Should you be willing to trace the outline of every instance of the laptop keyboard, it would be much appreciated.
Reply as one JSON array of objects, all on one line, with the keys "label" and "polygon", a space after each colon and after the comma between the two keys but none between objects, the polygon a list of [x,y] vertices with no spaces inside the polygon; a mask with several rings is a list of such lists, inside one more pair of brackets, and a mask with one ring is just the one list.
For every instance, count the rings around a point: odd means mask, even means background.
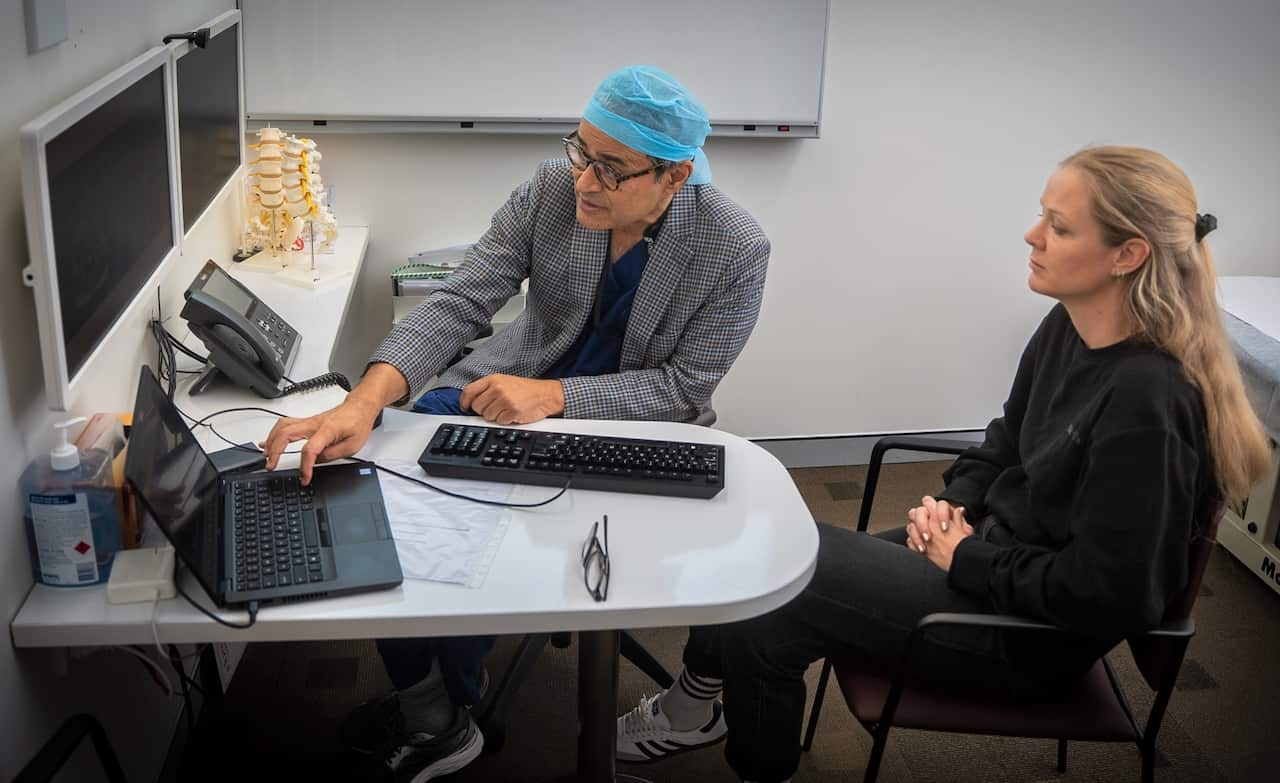
[{"label": "laptop keyboard", "polygon": [[297,476],[233,481],[234,567],[234,583],[236,591],[282,587],[325,581],[314,514],[312,489],[301,485]]}]

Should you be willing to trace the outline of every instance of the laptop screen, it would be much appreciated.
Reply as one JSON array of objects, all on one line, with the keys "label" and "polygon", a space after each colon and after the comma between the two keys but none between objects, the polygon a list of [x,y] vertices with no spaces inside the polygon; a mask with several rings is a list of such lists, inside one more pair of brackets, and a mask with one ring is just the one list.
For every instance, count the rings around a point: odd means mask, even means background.
[{"label": "laptop screen", "polygon": [[140,376],[124,474],[182,560],[194,573],[210,596],[218,601],[219,527],[219,484],[216,470],[149,368],[144,366]]}]

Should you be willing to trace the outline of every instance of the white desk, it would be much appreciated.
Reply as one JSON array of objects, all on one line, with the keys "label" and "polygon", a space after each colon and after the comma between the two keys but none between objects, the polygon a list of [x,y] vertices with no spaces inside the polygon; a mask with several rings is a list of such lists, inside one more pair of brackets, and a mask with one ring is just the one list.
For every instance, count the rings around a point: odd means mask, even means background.
[{"label": "white desk", "polygon": [[[239,631],[216,624],[179,599],[160,601],[156,620],[162,642],[265,641],[511,633],[709,624],[749,618],[779,607],[805,587],[814,567],[818,539],[812,518],[785,468],[769,453],[738,436],[692,425],[671,423],[550,420],[527,428],[720,443],[725,446],[726,489],[711,501],[572,490],[555,502],[539,509],[512,509],[512,521],[484,585],[478,589],[410,579],[394,590],[261,609],[254,628]],[[36,585],[10,627],[19,647],[147,643],[151,641],[151,604],[108,605],[103,587],[66,589]],[[438,424],[476,419],[426,416],[387,409],[382,426],[358,456],[368,459],[416,459]],[[606,512],[610,517],[611,578],[607,602],[594,602],[584,588],[579,554],[593,522]],[[264,414],[232,414],[220,431],[236,440],[263,437],[274,419]],[[510,501],[533,502],[555,493],[552,488],[519,486]],[[204,594],[190,577],[183,584],[192,597]],[[227,619],[243,619],[243,612],[224,612]],[[282,460],[282,468],[296,463],[297,456]],[[382,473],[382,482],[400,480]]]},{"label": "white desk", "polygon": [[[785,468],[768,452],[737,436],[693,425],[649,422],[609,422],[556,419],[529,426],[535,429],[718,443],[724,445],[726,489],[711,501],[572,490],[550,505],[536,509],[513,509],[511,523],[486,580],[480,589],[409,579],[393,590],[288,605],[263,607],[253,628],[241,631],[216,624],[180,599],[161,601],[154,613],[161,642],[266,641],[540,632],[578,630],[580,635],[579,706],[579,780],[612,781],[618,638],[617,628],[719,624],[760,615],[786,603],[807,585],[815,565],[818,539],[813,519]],[[151,643],[153,609],[150,604],[107,604],[104,587],[66,589],[36,585],[10,626],[17,647],[40,647]],[[232,270],[304,336],[294,375],[302,379],[325,371],[351,286],[311,292]],[[260,405],[298,416],[328,408],[343,398],[340,390],[332,389],[265,401],[227,384],[193,398],[185,393],[190,380],[183,380],[176,399],[194,416],[239,405]],[[368,459],[416,459],[439,423],[476,420],[426,416],[387,409],[383,423],[358,456]],[[610,583],[607,602],[595,603],[584,589],[580,553],[593,520],[609,513]],[[275,421],[268,414],[245,412],[219,418],[221,434],[236,441],[261,440]],[[510,501],[531,502],[550,496],[552,488],[519,486]],[[183,589],[212,608],[198,584],[187,573]],[[315,337],[329,324],[329,344]],[[243,621],[243,612],[223,612],[224,617]],[[206,449],[224,445],[203,435]],[[295,456],[285,458],[280,467],[296,466]],[[383,482],[400,480],[382,473]]]},{"label": "white desk", "polygon": [[[161,601],[156,613],[157,630],[163,642],[252,641],[580,631],[578,781],[613,781],[619,638],[616,628],[724,623],[760,615],[786,603],[807,585],[815,565],[818,540],[812,517],[785,468],[768,452],[737,436],[687,424],[553,420],[529,428],[720,443],[725,446],[726,489],[711,501],[571,490],[555,502],[539,509],[517,509],[484,585],[478,589],[411,579],[393,590],[262,609],[253,628],[239,631],[216,624],[180,600]],[[108,605],[104,588],[61,589],[36,585],[10,627],[15,645],[22,647],[148,643],[151,639],[151,605]],[[416,458],[438,424],[463,417],[435,417],[390,410],[360,456],[367,458]],[[609,547],[611,575],[607,602],[593,602],[583,584],[580,552],[593,520],[610,515]],[[237,440],[261,437],[271,422],[264,414],[244,414],[224,433]],[[516,487],[511,501],[528,502],[549,496],[547,487]],[[189,574],[183,588],[213,608]],[[224,613],[225,617],[243,620],[243,613]]]}]

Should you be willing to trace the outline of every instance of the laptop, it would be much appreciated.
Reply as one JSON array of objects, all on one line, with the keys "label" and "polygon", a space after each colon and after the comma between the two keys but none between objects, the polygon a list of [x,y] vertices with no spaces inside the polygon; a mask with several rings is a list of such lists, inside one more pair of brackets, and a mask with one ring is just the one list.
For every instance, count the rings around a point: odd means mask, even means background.
[{"label": "laptop", "polygon": [[302,487],[298,469],[220,475],[149,368],[143,367],[139,383],[124,476],[186,565],[218,606],[294,601],[389,588],[400,584],[403,578],[374,465],[363,461],[316,466],[310,486]]}]

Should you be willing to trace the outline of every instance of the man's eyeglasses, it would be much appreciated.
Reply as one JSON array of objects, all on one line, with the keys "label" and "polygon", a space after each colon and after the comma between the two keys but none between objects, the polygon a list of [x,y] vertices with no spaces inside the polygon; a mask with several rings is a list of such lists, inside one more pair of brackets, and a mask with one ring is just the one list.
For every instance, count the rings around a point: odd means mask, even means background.
[{"label": "man's eyeglasses", "polygon": [[[602,602],[606,600],[609,582],[608,527],[608,517],[604,514],[602,522],[594,522],[590,534],[583,547],[582,560],[585,586],[595,601]],[[597,534],[601,527],[603,528],[603,545]]]},{"label": "man's eyeglasses", "polygon": [[620,186],[622,182],[665,168],[667,163],[659,163],[646,169],[632,173],[624,174],[619,173],[611,164],[588,157],[576,137],[576,132],[562,139],[568,159],[576,171],[583,172],[589,167],[593,168],[595,175],[605,190],[616,191]]}]

